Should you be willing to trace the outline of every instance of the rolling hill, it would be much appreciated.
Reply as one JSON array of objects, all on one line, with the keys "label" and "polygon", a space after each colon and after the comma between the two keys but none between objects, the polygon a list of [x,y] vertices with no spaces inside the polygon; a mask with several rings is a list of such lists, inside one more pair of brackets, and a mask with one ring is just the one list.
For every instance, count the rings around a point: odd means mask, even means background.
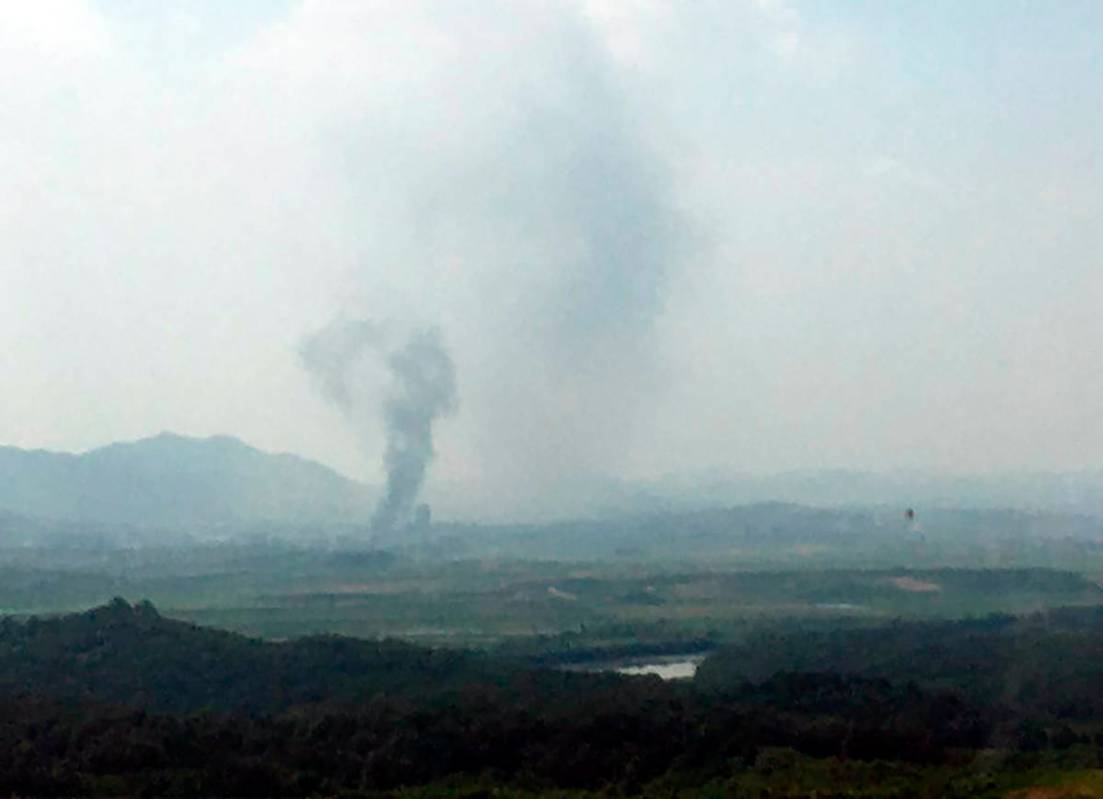
[{"label": "rolling hill", "polygon": [[192,438],[167,433],[134,442],[118,443],[78,454],[0,447],[0,513],[37,520],[129,527],[154,527],[162,529],[199,529],[223,526],[245,526],[275,522],[286,524],[348,522],[368,518],[374,495],[371,489],[315,462],[294,455],[265,453],[231,437]]}]

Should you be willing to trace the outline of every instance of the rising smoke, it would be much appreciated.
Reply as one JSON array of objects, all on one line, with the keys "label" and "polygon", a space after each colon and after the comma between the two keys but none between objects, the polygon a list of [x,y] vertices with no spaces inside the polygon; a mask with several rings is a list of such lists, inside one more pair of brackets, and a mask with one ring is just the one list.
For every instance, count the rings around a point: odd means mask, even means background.
[{"label": "rising smoke", "polygon": [[638,440],[648,442],[647,414],[668,386],[660,326],[675,275],[686,261],[690,244],[654,120],[633,99],[629,77],[598,35],[569,14],[544,6],[528,15],[513,15],[503,3],[501,15],[484,11],[446,31],[459,50],[478,54],[460,70],[448,59],[397,76],[398,96],[429,97],[429,102],[382,108],[378,124],[354,131],[339,166],[357,204],[353,218],[365,242],[351,281],[355,304],[387,318],[428,318],[441,322],[464,364],[464,417],[457,460],[469,465],[459,479],[479,481],[449,496],[446,484],[436,485],[436,501],[481,517],[493,512],[566,513],[594,473],[619,471],[629,465]]},{"label": "rising smoke", "polygon": [[[365,440],[364,432],[381,408],[386,440],[384,459],[386,487],[372,517],[372,528],[385,532],[413,524],[417,500],[433,456],[433,425],[437,418],[455,412],[457,401],[454,365],[436,328],[416,329],[404,337],[396,335],[393,329],[367,320],[337,320],[308,338],[299,349],[302,363],[317,381],[322,393],[339,408],[349,423]],[[382,366],[390,383],[380,396],[370,376]]]}]

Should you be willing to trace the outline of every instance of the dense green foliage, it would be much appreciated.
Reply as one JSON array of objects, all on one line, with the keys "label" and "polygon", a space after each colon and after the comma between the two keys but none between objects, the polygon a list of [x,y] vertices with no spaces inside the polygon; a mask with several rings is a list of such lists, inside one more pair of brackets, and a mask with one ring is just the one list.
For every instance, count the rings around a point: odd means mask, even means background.
[{"label": "dense green foliage", "polygon": [[714,654],[702,666],[696,678],[700,686],[721,689],[744,680],[757,680],[784,671],[827,673],[914,682],[932,689],[954,689],[982,706],[999,706],[1011,712],[1038,718],[1084,722],[1103,719],[1103,608],[1046,610],[1026,617],[994,616],[975,620],[898,623],[870,628],[801,630],[794,624],[753,635],[747,641]]},{"label": "dense green foliage", "polygon": [[457,650],[425,649],[398,641],[369,641],[331,636],[314,636],[286,643],[266,642],[161,617],[149,602],[132,606],[118,598],[110,604],[84,613],[48,619],[33,618],[22,623],[7,619],[0,621],[0,691],[78,699],[91,698],[164,711],[189,711],[207,708],[268,712],[322,699],[356,701],[379,693],[420,694],[491,678],[494,671],[485,657]]},{"label": "dense green foliage", "polygon": [[[874,631],[775,631],[707,660],[697,684],[536,669],[478,654],[417,648],[407,644],[318,637],[284,643],[266,642],[165,619],[150,605],[117,601],[84,614],[0,625],[0,794],[294,795],[381,791],[419,785],[499,785],[531,792],[602,789],[670,795],[694,786],[731,794],[776,787],[780,776],[799,786],[833,762],[823,779],[859,784],[884,764],[882,784],[913,795],[970,795],[964,776],[992,751],[1003,753],[986,774],[1038,766],[1059,755],[1077,766],[1095,766],[1103,740],[1098,694],[1103,611],[1069,610],[1021,620],[998,617],[975,622],[899,624]],[[1006,686],[1008,656],[1031,651],[1030,672],[1045,690],[990,691],[988,685]],[[754,663],[755,676],[735,666],[753,644],[776,642],[777,670],[763,653]]]}]

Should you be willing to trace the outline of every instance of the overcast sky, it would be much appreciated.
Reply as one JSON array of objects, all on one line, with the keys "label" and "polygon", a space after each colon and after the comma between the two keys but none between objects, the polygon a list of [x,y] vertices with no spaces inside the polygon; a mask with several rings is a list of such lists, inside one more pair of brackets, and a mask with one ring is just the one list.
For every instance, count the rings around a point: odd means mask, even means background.
[{"label": "overcast sky", "polygon": [[362,447],[313,384],[296,355],[303,339],[336,317],[438,327],[456,363],[459,410],[439,425],[434,479],[470,484],[478,493],[531,492],[569,472],[652,475],[717,467],[740,472],[796,468],[1069,469],[1103,466],[1103,2],[791,2],[771,0],[492,2],[12,0],[0,15],[0,443],[74,451],[169,430],[192,435],[233,434],[265,449],[303,453],[371,482],[380,481],[381,430]]}]

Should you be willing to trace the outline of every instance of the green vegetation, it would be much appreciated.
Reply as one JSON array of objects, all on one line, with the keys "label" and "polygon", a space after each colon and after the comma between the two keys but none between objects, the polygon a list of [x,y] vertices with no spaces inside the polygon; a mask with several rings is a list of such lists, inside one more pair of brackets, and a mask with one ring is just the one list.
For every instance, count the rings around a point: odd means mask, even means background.
[{"label": "green vegetation", "polygon": [[1103,603],[1103,588],[1075,573],[1044,570],[909,570],[750,572],[548,563],[457,562],[334,576],[319,573],[295,586],[199,603],[185,594],[174,604],[153,593],[156,602],[183,619],[278,639],[321,631],[361,636],[397,636],[434,645],[487,647],[537,637],[593,646],[644,640],[733,640],[765,620],[797,617],[858,624],[900,617],[947,618],[1000,612],[1023,613],[1046,607]]},{"label": "green vegetation", "polygon": [[874,623],[893,618],[953,618],[992,613],[1026,613],[1048,607],[1103,603],[1103,589],[1096,580],[1073,571],[1049,569],[906,568],[761,570],[702,564],[430,559],[382,551],[324,551],[269,544],[119,551],[111,553],[21,550],[0,553],[0,609],[15,614],[71,612],[120,596],[147,597],[173,617],[274,639],[329,632],[360,637],[390,636],[434,645],[492,647],[524,639],[574,636],[570,643],[596,646],[637,641],[734,640],[765,620],[797,617],[850,624]]},{"label": "green vegetation", "polygon": [[1068,609],[1026,618],[995,617],[968,622],[924,622],[828,633],[791,624],[763,634],[780,644],[755,662],[756,676],[737,666],[759,637],[710,657],[692,683],[536,669],[517,658],[332,637],[266,642],[163,618],[151,605],[116,601],[89,612],[51,619],[3,620],[0,634],[0,791],[19,795],[82,794],[228,795],[581,796],[594,792],[651,796],[996,796],[1081,771],[1074,779],[1090,787],[1103,757],[1103,722],[1097,687],[1103,683],[1103,609]]},{"label": "green vegetation", "polygon": [[[443,526],[371,548],[340,543],[341,529],[321,526],[308,546],[274,538],[122,547],[107,545],[0,546],[0,753],[0,794],[441,796],[1062,797],[1095,790],[1103,743],[1103,570],[1090,520],[989,511],[927,513],[927,533],[908,536],[896,512],[822,510],[771,504],[724,510],[545,526]],[[695,679],[671,682],[599,671],[627,660],[691,654],[705,658]],[[148,597],[136,606],[111,597]]]}]

